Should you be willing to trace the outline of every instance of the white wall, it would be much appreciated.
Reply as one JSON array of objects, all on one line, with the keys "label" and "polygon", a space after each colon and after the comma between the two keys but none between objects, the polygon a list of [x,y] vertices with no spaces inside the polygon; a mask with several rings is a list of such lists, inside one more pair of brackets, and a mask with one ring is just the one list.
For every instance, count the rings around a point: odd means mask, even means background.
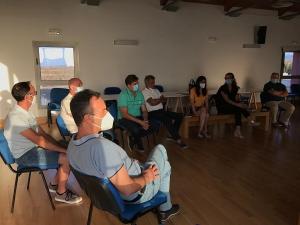
[{"label": "white wall", "polygon": [[[14,82],[28,80],[35,81],[32,41],[49,41],[53,40],[78,42],[79,46],[80,76],[86,87],[101,91],[107,86],[112,85],[123,86],[125,75],[131,73],[137,74],[142,80],[146,74],[153,74],[157,76],[157,82],[164,85],[167,90],[186,89],[190,78],[199,74],[205,74],[208,78],[209,88],[214,89],[222,84],[224,74],[230,71],[235,73],[240,86],[244,88],[260,88],[268,79],[271,72],[280,70],[281,52],[281,46],[289,45],[294,41],[300,42],[300,17],[290,21],[283,21],[278,19],[275,13],[263,11],[247,11],[241,17],[233,18],[224,16],[222,7],[191,3],[182,3],[179,11],[175,13],[160,11],[159,0],[104,0],[99,7],[81,5],[79,0],[55,0],[49,1],[29,0],[25,1],[13,0],[5,0],[0,2],[0,92],[0,118],[4,117],[10,103],[5,100],[10,97],[9,92]],[[255,25],[268,25],[266,43],[261,49],[242,49],[242,43],[253,43],[253,31]],[[137,39],[141,43],[137,46],[113,46],[113,39]],[[47,31],[53,27],[62,29],[63,37],[58,39],[48,36]],[[211,36],[218,38],[216,43],[210,43],[207,38]],[[45,115],[45,111],[39,111],[39,115]]]}]

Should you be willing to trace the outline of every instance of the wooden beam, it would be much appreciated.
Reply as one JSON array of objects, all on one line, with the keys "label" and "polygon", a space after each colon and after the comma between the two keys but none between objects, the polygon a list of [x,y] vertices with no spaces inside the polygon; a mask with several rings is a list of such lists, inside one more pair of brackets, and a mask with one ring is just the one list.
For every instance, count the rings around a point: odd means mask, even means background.
[{"label": "wooden beam", "polygon": [[245,3],[247,4],[243,5],[240,7],[236,9],[229,11],[224,14],[227,16],[239,16],[241,11],[242,11],[255,5],[255,4],[251,2],[249,3]]},{"label": "wooden beam", "polygon": [[286,12],[291,11],[292,11],[293,7],[285,7],[287,8],[282,8],[278,9],[278,15],[279,17],[283,16]]},{"label": "wooden beam", "polygon": [[282,16],[279,16],[279,19],[286,20],[290,20],[294,18],[295,18],[295,17],[300,15],[300,12],[295,12],[297,13],[293,13]]},{"label": "wooden beam", "polygon": [[224,11],[227,12],[231,10],[231,8],[235,6],[235,1],[233,0],[225,0],[224,3]]}]

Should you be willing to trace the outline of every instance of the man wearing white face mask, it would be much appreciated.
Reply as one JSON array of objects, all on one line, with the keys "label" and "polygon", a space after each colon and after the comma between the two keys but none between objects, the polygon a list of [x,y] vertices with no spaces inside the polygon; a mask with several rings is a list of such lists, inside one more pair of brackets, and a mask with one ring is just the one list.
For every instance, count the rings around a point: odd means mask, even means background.
[{"label": "man wearing white face mask", "polygon": [[131,149],[135,145],[137,145],[137,149],[141,152],[144,150],[141,138],[149,133],[153,132],[154,127],[148,119],[148,113],[145,104],[143,93],[139,90],[138,77],[132,74],[127,76],[125,80],[126,88],[120,94],[118,100],[118,119],[119,117],[118,123],[127,129],[133,137],[133,140],[129,139],[129,146]]},{"label": "man wearing white face mask", "polygon": [[[261,98],[261,102],[266,105],[270,109],[271,113],[272,123],[274,127],[285,126],[283,127],[288,127],[289,123],[289,120],[295,109],[294,105],[290,103],[285,101],[285,97],[289,96],[288,95],[288,92],[285,86],[285,85],[280,83],[280,77],[278,73],[272,73],[271,76],[271,80],[267,83],[264,86],[263,93],[262,91]],[[279,107],[283,109],[284,109],[279,119],[279,123],[278,124],[277,119],[278,109]]]},{"label": "man wearing white face mask", "polygon": [[18,166],[43,168],[48,165],[57,165],[58,167],[57,173],[55,177],[51,182],[49,188],[50,192],[56,192],[55,200],[61,202],[72,204],[81,202],[82,198],[78,196],[66,188],[66,184],[68,179],[70,170],[68,161],[66,157],[66,149],[60,145],[57,141],[47,134],[45,132],[37,123],[35,117],[31,114],[29,110],[35,98],[36,94],[35,87],[29,83],[31,82],[21,82],[14,85],[12,89],[12,94],[17,102],[17,104],[9,113],[5,122],[4,131],[4,135],[6,138],[12,154]]},{"label": "man wearing white face mask", "polygon": [[152,151],[144,164],[140,164],[137,160],[130,158],[122,148],[99,134],[103,128],[107,129],[112,127],[113,121],[107,110],[104,102],[99,93],[88,89],[87,89],[74,96],[71,102],[71,109],[73,117],[78,127],[78,133],[73,136],[69,144],[67,153],[70,164],[74,169],[84,174],[101,178],[107,178],[120,193],[125,202],[132,204],[137,204],[146,202],[150,200],[160,191],[164,193],[167,197],[167,202],[159,206],[159,217],[162,223],[179,212],[179,205],[172,204],[170,192],[170,185],[171,167],[168,158],[166,149],[161,145],[157,145]]},{"label": "man wearing white face mask", "polygon": [[83,84],[81,80],[78,78],[73,78],[68,81],[69,90],[69,94],[62,100],[61,105],[61,115],[68,130],[71,134],[77,133],[78,128],[77,127],[72,116],[70,108],[70,103],[74,95],[79,92],[83,90],[82,84]]},{"label": "man wearing white face mask", "polygon": [[187,148],[188,147],[182,140],[178,132],[183,118],[183,116],[181,113],[177,113],[163,110],[163,105],[166,101],[166,100],[159,90],[155,88],[155,78],[153,75],[149,75],[144,78],[146,88],[142,91],[146,103],[146,107],[148,111],[150,121],[155,120],[153,121],[157,120],[163,123],[167,129],[170,135],[169,139],[174,141],[183,149]]}]

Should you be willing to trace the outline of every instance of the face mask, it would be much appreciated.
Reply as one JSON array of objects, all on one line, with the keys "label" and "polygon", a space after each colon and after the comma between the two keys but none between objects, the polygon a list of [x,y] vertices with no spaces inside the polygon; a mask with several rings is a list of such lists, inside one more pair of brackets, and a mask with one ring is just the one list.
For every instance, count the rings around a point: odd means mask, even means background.
[{"label": "face mask", "polygon": [[95,116],[93,116],[100,119],[100,125],[96,124],[93,124],[96,126],[100,128],[102,130],[100,131],[110,130],[113,126],[114,119],[110,113],[108,111],[103,118],[102,118]]},{"label": "face mask", "polygon": [[76,89],[76,93],[77,93],[84,90],[85,89],[81,86],[82,87],[77,87]]},{"label": "face mask", "polygon": [[31,100],[27,99],[27,101],[31,103],[31,105],[35,104],[36,102],[36,97],[32,97],[34,98]]},{"label": "face mask", "polygon": [[205,83],[200,83],[200,88],[204,89],[206,85]]},{"label": "face mask", "polygon": [[226,84],[231,85],[233,81],[232,79],[226,79],[225,82]]},{"label": "face mask", "polygon": [[139,85],[137,84],[136,83],[133,87],[133,91],[137,92],[139,89]]},{"label": "face mask", "polygon": [[278,79],[277,79],[271,79],[271,82],[275,84],[280,82],[279,81]]}]

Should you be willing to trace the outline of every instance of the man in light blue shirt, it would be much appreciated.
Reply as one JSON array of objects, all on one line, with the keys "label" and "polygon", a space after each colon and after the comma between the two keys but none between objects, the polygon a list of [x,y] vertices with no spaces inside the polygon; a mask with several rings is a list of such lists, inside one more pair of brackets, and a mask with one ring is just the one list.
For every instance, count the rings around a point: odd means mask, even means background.
[{"label": "man in light blue shirt", "polygon": [[113,120],[106,108],[104,101],[100,98],[100,94],[91,90],[85,90],[75,95],[71,102],[71,111],[75,122],[78,127],[78,133],[72,137],[67,151],[69,161],[71,166],[78,171],[85,174],[101,178],[108,178],[111,182],[121,194],[124,200],[134,204],[148,201],[154,197],[158,191],[165,192],[168,201],[160,206],[160,218],[163,222],[179,212],[179,205],[176,204],[172,205],[169,191],[170,187],[170,181],[171,169],[166,150],[163,145],[157,145],[150,154],[146,163],[142,165],[136,160],[128,157],[125,151],[119,146],[109,140],[102,137],[99,132],[113,126]]}]

